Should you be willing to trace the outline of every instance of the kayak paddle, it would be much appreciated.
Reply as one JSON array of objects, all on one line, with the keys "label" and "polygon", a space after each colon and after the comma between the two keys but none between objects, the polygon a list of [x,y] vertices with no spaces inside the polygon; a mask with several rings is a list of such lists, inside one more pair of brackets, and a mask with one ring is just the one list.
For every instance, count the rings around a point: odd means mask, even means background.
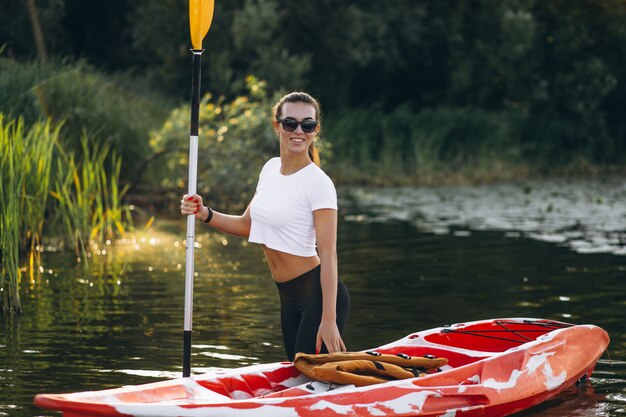
[{"label": "kayak paddle", "polygon": [[[214,7],[214,0],[189,0],[189,22],[192,45],[192,83],[189,160],[188,196],[196,194],[197,176],[198,137],[199,113],[201,56],[204,51],[202,47],[202,41],[207,33],[212,22]],[[195,216],[190,214],[187,218],[186,249],[185,294],[183,365],[183,377],[189,377],[191,369],[192,312],[193,298],[195,226]]]}]

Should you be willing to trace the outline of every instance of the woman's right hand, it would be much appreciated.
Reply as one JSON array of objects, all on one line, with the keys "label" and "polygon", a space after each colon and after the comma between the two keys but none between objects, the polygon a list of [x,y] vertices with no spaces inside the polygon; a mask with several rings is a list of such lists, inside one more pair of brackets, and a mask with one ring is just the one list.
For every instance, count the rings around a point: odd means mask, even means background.
[{"label": "woman's right hand", "polygon": [[196,218],[202,220],[206,219],[208,216],[208,208],[204,207],[202,197],[197,194],[190,196],[186,194],[182,197],[181,202],[180,209],[182,215],[195,215]]}]

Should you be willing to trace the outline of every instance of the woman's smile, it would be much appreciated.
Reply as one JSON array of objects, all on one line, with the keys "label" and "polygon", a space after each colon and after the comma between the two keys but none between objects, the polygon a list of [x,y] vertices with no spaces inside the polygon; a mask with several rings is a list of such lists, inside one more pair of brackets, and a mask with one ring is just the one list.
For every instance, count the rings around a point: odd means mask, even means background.
[{"label": "woman's smile", "polygon": [[287,130],[282,127],[281,122],[277,122],[275,126],[277,130],[283,153],[281,156],[286,157],[292,157],[298,154],[298,158],[302,155],[308,158],[308,147],[313,141],[317,133],[317,129],[311,133],[304,132],[301,123],[304,121],[314,121],[317,115],[315,109],[311,105],[304,103],[284,103],[283,110],[282,119],[287,119],[292,120],[298,123],[294,129]]}]

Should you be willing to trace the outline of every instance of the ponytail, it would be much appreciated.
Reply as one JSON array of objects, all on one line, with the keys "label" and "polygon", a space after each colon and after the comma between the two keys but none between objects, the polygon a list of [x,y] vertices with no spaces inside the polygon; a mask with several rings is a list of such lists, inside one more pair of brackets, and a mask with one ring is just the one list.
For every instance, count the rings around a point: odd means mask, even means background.
[{"label": "ponytail", "polygon": [[321,162],[319,154],[319,152],[315,146],[315,139],[310,145],[308,149],[308,154],[310,158],[318,167],[321,166]]}]

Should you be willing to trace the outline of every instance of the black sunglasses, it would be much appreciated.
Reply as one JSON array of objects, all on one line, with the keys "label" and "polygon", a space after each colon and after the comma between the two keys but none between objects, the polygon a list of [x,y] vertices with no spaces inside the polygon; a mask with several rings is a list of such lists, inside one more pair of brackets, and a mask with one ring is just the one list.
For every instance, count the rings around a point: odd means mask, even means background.
[{"label": "black sunglasses", "polygon": [[281,123],[283,129],[287,132],[294,132],[300,124],[303,132],[308,133],[313,133],[318,126],[318,122],[311,119],[307,119],[300,122],[293,118],[287,118],[278,120],[279,123]]}]

